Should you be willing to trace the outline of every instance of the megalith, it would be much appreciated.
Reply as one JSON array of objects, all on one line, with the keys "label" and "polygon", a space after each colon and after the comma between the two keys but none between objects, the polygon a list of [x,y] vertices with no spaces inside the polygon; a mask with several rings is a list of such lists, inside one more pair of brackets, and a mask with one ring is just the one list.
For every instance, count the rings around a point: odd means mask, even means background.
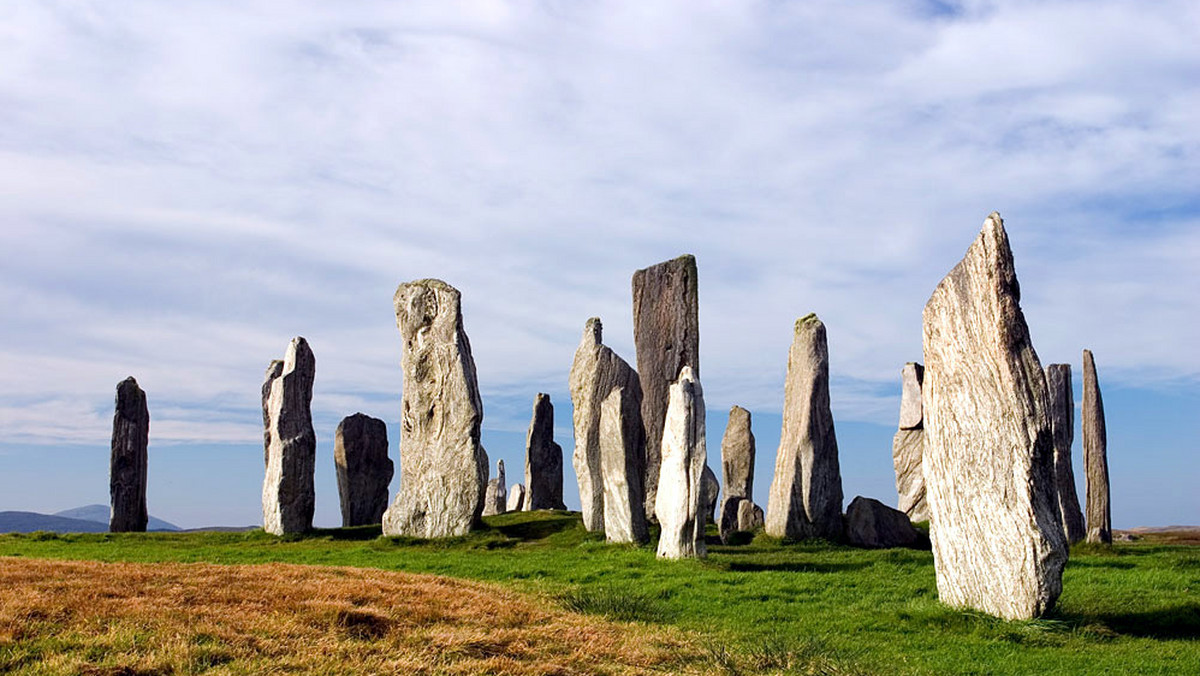
[{"label": "megalith", "polygon": [[815,537],[838,540],[842,532],[842,506],[843,496],[836,438],[829,396],[828,348],[825,326],[814,313],[796,320],[793,341],[789,353],[781,438],[766,512],[765,531],[772,536],[793,539]]},{"label": "megalith", "polygon": [[1068,549],[1058,508],[1047,384],[1019,304],[1020,292],[1008,239],[999,213],[987,217],[979,234],[962,259],[937,286],[923,311],[924,378],[923,391],[925,444],[923,462],[939,599],[947,605],[977,609],[1010,620],[1038,617],[1052,608],[1059,594]]},{"label": "megalith", "polygon": [[526,439],[525,478],[525,509],[532,510],[546,509],[561,510],[566,509],[563,499],[563,452],[561,446],[554,441],[554,409],[549,394],[539,393],[535,396],[531,421]]},{"label": "megalith", "polygon": [[604,530],[608,543],[645,543],[650,539],[644,510],[644,433],[640,417],[640,402],[623,387],[617,387],[608,394],[601,407],[599,443],[602,473]]},{"label": "megalith", "polygon": [[506,510],[508,512],[528,511],[526,500],[527,498],[527,491],[525,485],[517,483],[511,486],[508,491]]},{"label": "megalith", "polygon": [[911,521],[927,521],[929,517],[925,494],[925,484],[922,472],[923,429],[922,385],[924,374],[923,365],[910,361],[902,370],[902,395],[899,428],[893,439],[893,461],[898,499],[898,509],[907,514]]},{"label": "megalith", "polygon": [[636,271],[632,279],[634,336],[638,371],[642,388],[641,413],[646,439],[646,510],[648,518],[653,519],[661,458],[661,445],[670,389],[685,366],[691,368],[695,378],[699,378],[699,339],[697,265],[693,255],[685,255]]},{"label": "megalith", "polygon": [[717,524],[717,509],[719,505],[720,484],[714,471],[706,463],[702,475],[701,512],[706,523]]},{"label": "megalith", "polygon": [[738,530],[738,522],[739,506],[741,502],[750,500],[752,496],[755,459],[755,439],[751,429],[751,413],[744,408],[734,405],[730,410],[728,420],[721,443],[722,475],[724,486],[724,494],[719,512],[718,528],[723,540],[727,539],[729,534]]},{"label": "megalith", "polygon": [[143,532],[147,529],[148,516],[146,502],[149,417],[146,395],[132,376],[117,384],[111,444],[110,469],[110,532]]},{"label": "megalith", "polygon": [[486,489],[482,516],[491,516],[505,513],[507,506],[506,478],[505,467],[503,459],[497,459],[497,476],[489,480]]},{"label": "megalith", "polygon": [[1105,414],[1092,351],[1084,349],[1083,353],[1082,428],[1085,471],[1087,522],[1087,542],[1111,544],[1112,538]]},{"label": "megalith", "polygon": [[1071,457],[1074,435],[1074,403],[1071,368],[1069,364],[1050,364],[1045,370],[1048,390],[1051,425],[1054,445],[1054,463],[1057,495],[1060,514],[1068,542],[1073,544],[1082,541],[1086,536],[1086,529],[1077,494]]},{"label": "megalith", "polygon": [[705,414],[703,391],[690,366],[684,366],[676,383],[671,386],[668,406],[663,428],[659,488],[656,498],[656,512],[662,530],[656,555],[661,558],[703,558],[706,554],[704,531],[705,515],[701,512],[703,497],[703,472],[706,465]]},{"label": "megalith", "polygon": [[275,535],[304,532],[311,529],[315,505],[314,482],[316,439],[311,417],[311,403],[315,373],[315,356],[303,336],[292,340],[282,361],[273,361],[267,370],[263,391],[264,432],[266,471],[262,495],[264,530]]},{"label": "megalith", "polygon": [[764,510],[750,500],[746,499],[738,502],[737,517],[737,530],[743,532],[750,532],[758,529],[764,527]]},{"label": "megalith", "polygon": [[383,534],[430,538],[463,535],[480,519],[488,477],[488,457],[479,440],[483,412],[469,340],[463,326],[460,291],[442,281],[429,279],[400,284],[394,296],[396,318],[402,341],[401,366],[403,377],[400,438],[401,460],[401,482],[398,495],[383,516]]},{"label": "megalith", "polygon": [[343,418],[337,427],[335,437],[334,456],[343,527],[379,524],[388,505],[389,485],[394,473],[394,463],[388,456],[389,448],[385,421],[360,413]]},{"label": "megalith", "polygon": [[929,540],[913,526],[908,516],[903,512],[889,507],[874,499],[857,496],[850,504],[846,511],[846,539],[851,545],[867,548],[891,548],[895,547],[918,548],[928,548]]}]

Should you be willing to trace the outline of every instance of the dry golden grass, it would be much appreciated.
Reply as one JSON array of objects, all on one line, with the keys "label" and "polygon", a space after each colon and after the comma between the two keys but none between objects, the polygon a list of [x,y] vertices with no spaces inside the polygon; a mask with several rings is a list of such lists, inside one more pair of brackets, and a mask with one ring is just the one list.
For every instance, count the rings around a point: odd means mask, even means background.
[{"label": "dry golden grass", "polygon": [[683,656],[697,652],[687,636],[669,629],[609,622],[560,610],[497,586],[426,575],[359,569],[283,565],[137,564],[37,560],[0,558],[0,672],[37,674],[316,673],[481,674],[534,675],[680,673],[700,669]]}]

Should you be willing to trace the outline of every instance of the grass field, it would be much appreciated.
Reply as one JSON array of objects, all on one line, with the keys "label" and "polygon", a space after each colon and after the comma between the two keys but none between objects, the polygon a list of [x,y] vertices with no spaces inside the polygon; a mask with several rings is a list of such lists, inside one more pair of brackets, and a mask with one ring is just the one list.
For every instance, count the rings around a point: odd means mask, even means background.
[{"label": "grass field", "polygon": [[[582,530],[577,514],[540,512],[488,517],[486,530],[446,541],[421,541],[378,537],[378,529],[336,529],[296,538],[278,538],[258,532],[236,533],[49,535],[0,535],[0,557],[145,563],[196,562],[223,564],[285,563],[428,573],[493,583],[544,612],[576,621],[574,613],[604,617],[596,632],[616,626],[662,651],[620,663],[620,651],[552,673],[622,673],[633,667],[659,672],[727,673],[1200,673],[1200,547],[1143,541],[1106,548],[1075,548],[1064,576],[1064,591],[1054,615],[1040,621],[1008,622],[938,604],[931,553],[903,550],[859,550],[819,543],[782,543],[762,537],[738,546],[711,545],[707,561],[656,561],[653,549],[609,545]],[[0,668],[40,638],[18,635],[0,636]],[[216,666],[221,671],[236,671],[252,657],[240,656]],[[20,560],[0,558],[0,569],[16,568]],[[7,604],[0,622],[13,623]],[[477,674],[492,668],[475,665]]]}]

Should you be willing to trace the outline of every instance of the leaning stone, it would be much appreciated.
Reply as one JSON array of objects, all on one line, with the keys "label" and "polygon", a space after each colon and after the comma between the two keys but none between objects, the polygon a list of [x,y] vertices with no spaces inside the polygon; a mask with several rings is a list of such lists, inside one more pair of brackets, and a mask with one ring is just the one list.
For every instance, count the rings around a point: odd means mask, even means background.
[{"label": "leaning stone", "polygon": [[1054,442],[1054,463],[1059,509],[1068,543],[1076,543],[1086,538],[1086,529],[1076,490],[1071,456],[1074,434],[1074,405],[1071,370],[1070,364],[1050,364],[1045,370],[1049,395],[1051,426]]},{"label": "leaning stone", "polygon": [[561,510],[567,509],[563,500],[563,452],[561,446],[553,440],[554,422],[554,409],[548,394],[538,393],[535,398],[531,422],[527,433],[525,471],[527,509],[534,510],[546,509]]},{"label": "leaning stone", "polygon": [[507,506],[506,481],[505,467],[503,459],[497,459],[497,477],[489,480],[486,489],[482,516],[491,516],[505,513]]},{"label": "leaning stone", "polygon": [[440,280],[422,280],[399,285],[393,301],[402,342],[401,481],[399,493],[384,515],[383,534],[428,538],[463,535],[480,520],[488,478],[488,457],[479,440],[483,412],[469,340],[463,326],[460,291]]},{"label": "leaning stone", "polygon": [[738,504],[737,523],[737,530],[743,532],[752,532],[764,527],[764,510],[760,507],[749,500],[743,500]]},{"label": "leaning stone", "polygon": [[970,607],[1011,620],[1038,617],[1051,609],[1058,597],[1068,549],[1057,504],[1047,385],[1019,303],[1020,295],[1008,239],[999,215],[993,212],[985,221],[980,234],[954,269],[938,284],[923,311],[925,370],[923,393],[925,442],[923,460],[939,599],[950,606]]},{"label": "leaning stone", "polygon": [[706,554],[702,508],[702,476],[706,463],[705,412],[702,388],[689,366],[684,366],[677,382],[670,388],[670,400],[663,430],[662,457],[659,485],[660,489],[656,497],[656,511],[662,529],[656,555],[661,558],[703,558]]},{"label": "leaning stone", "polygon": [[311,418],[311,403],[315,373],[315,358],[306,340],[300,336],[291,341],[284,360],[270,364],[263,390],[265,395],[264,404],[266,471],[262,496],[264,530],[272,534],[301,533],[311,529],[315,505],[314,482],[316,439]]},{"label": "leaning stone", "polygon": [[858,496],[851,503],[846,512],[846,536],[849,543],[855,546],[869,548],[891,548],[896,547],[919,548],[929,548],[928,538],[914,527],[908,516],[904,512],[891,508],[876,500]]},{"label": "leaning stone", "polygon": [[599,436],[604,502],[604,529],[607,541],[615,543],[648,543],[649,535],[644,510],[644,490],[642,482],[644,470],[643,430],[640,421],[639,402],[621,386],[610,392],[602,404]]},{"label": "leaning stone", "polygon": [[1083,377],[1082,426],[1087,508],[1087,541],[1094,543],[1112,543],[1112,537],[1105,415],[1101,393],[1097,379],[1094,358],[1090,350],[1083,350]]},{"label": "leaning stone", "polygon": [[706,464],[703,471],[702,479],[701,512],[707,523],[717,524],[717,508],[719,504],[718,499],[720,491],[720,484],[711,468]]},{"label": "leaning stone", "polygon": [[526,488],[523,484],[518,483],[513,485],[508,489],[507,506],[507,512],[512,512],[527,511],[526,504],[527,493]]},{"label": "leaning stone", "polygon": [[111,444],[110,471],[110,532],[145,532],[148,520],[146,502],[149,417],[146,396],[132,376],[117,385]]},{"label": "leaning stone", "polygon": [[357,413],[343,419],[336,429],[334,455],[343,527],[379,524],[388,505],[388,488],[394,472],[394,465],[388,454],[387,428],[384,421],[361,413]]},{"label": "leaning stone", "polygon": [[632,280],[634,335],[638,371],[640,375],[642,392],[641,415],[645,431],[647,455],[646,468],[646,510],[648,518],[653,519],[661,458],[661,445],[670,387],[675,383],[684,367],[691,367],[694,377],[699,378],[699,341],[697,267],[693,255],[683,256],[636,271]]},{"label": "leaning stone", "polygon": [[728,421],[722,440],[721,448],[723,481],[727,498],[733,497],[752,498],[756,449],[754,436],[751,429],[751,415],[749,411],[739,406],[733,406],[730,410]]},{"label": "leaning stone", "polygon": [[929,513],[926,498],[926,489],[922,466],[922,459],[924,444],[924,429],[918,428],[909,430],[899,429],[893,437],[893,461],[898,499],[898,509],[908,515],[912,522],[929,521]]},{"label": "leaning stone", "polygon": [[809,314],[795,322],[793,342],[789,354],[781,439],[768,502],[765,529],[771,536],[791,538],[821,537],[831,540],[839,539],[842,531],[842,491],[837,444],[829,398],[828,351],[825,327],[815,314]]}]

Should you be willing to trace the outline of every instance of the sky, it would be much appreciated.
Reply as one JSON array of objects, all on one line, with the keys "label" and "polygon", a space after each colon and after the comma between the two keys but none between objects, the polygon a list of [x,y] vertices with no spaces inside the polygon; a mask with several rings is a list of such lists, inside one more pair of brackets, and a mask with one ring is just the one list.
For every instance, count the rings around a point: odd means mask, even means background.
[{"label": "sky", "polygon": [[[534,394],[547,391],[556,407],[556,436],[567,454],[567,505],[577,508],[567,374],[587,317],[603,318],[606,343],[633,364],[630,277],[635,270],[689,252],[697,257],[710,464],[719,467],[719,439],[731,404],[752,410],[758,449],[755,495],[764,503],[779,437],[787,354],[794,319],[815,311],[827,325],[835,416],[847,503],[861,493],[895,505],[890,445],[898,417],[901,366],[921,359],[921,310],[936,284],[959,260],[992,210],[1005,217],[1034,345],[1043,364],[1072,363],[1078,403],[1083,347],[1094,351],[1107,412],[1115,526],[1200,524],[1200,123],[1200,5],[1194,2],[832,2],[52,2],[0,3],[0,510],[55,511],[108,500],[107,467],[115,385],[132,374],[147,392],[150,414],[150,513],[183,526],[261,524],[262,442],[260,391],[265,367],[302,334],[316,354],[317,526],[340,525],[332,456],[334,428],[342,417],[360,411],[388,421],[394,460],[399,458],[400,346],[391,299],[399,282],[435,276],[460,289],[484,404],[484,444],[517,481]],[[1073,452],[1082,497],[1081,434]]]}]

